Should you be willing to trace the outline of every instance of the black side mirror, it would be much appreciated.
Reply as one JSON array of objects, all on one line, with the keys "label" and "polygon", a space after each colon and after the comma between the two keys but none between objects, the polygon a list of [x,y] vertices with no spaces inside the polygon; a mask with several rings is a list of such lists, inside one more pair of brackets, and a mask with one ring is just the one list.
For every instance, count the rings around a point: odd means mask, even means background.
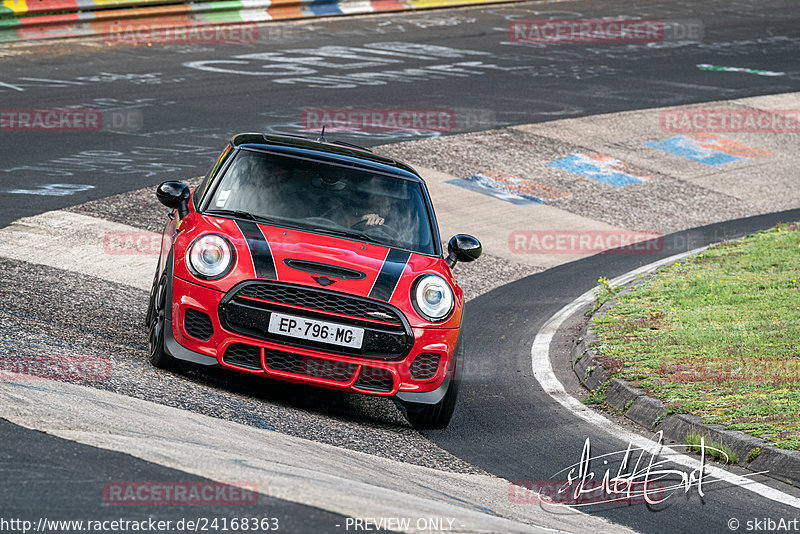
[{"label": "black side mirror", "polygon": [[482,253],[482,245],[475,237],[464,234],[458,234],[451,238],[448,244],[448,250],[449,254],[447,258],[448,265],[452,268],[458,261],[469,262],[476,260]]},{"label": "black side mirror", "polygon": [[178,210],[179,217],[182,218],[189,214],[188,204],[191,194],[189,187],[181,182],[173,181],[167,181],[159,185],[156,191],[156,196],[160,202],[169,208]]}]

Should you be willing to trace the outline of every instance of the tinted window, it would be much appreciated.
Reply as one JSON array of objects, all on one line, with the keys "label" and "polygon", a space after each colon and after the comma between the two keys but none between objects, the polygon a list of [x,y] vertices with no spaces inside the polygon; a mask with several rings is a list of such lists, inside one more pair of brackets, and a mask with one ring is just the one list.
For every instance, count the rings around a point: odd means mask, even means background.
[{"label": "tinted window", "polygon": [[220,210],[242,211],[267,219],[269,223],[370,241],[427,254],[435,254],[430,219],[420,183],[348,168],[241,149],[226,171],[207,206],[207,211]]},{"label": "tinted window", "polygon": [[193,200],[196,209],[201,203],[211,182],[216,174],[223,165],[231,153],[232,149],[230,143],[220,155],[212,166],[203,180],[195,190]]}]

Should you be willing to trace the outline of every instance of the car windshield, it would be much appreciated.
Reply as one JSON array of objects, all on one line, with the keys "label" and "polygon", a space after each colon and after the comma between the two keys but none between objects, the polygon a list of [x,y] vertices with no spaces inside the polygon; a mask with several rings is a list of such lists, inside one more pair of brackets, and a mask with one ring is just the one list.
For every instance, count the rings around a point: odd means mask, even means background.
[{"label": "car windshield", "polygon": [[432,228],[421,185],[417,182],[329,164],[241,149],[222,178],[206,208],[205,213],[252,218],[261,222],[319,232],[401,248],[425,254],[435,254]]}]

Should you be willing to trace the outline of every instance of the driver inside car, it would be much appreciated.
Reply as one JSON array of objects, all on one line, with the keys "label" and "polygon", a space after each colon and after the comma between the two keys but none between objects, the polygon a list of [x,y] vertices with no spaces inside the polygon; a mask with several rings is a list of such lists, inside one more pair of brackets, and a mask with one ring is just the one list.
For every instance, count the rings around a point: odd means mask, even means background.
[{"label": "driver inside car", "polygon": [[365,221],[367,226],[382,226],[387,218],[392,219],[391,214],[394,214],[394,201],[389,197],[382,197],[372,196],[369,203],[370,205],[368,209],[370,212],[363,215],[360,219],[361,221]]},{"label": "driver inside car", "polygon": [[[367,226],[381,226],[387,221],[387,217],[395,210],[393,199],[387,196],[359,191],[351,191],[345,182],[335,177],[326,176],[321,178],[317,177],[312,182],[314,186],[326,189],[329,193],[327,197],[328,209],[324,212],[323,217],[333,220],[345,227],[351,228],[363,223]],[[388,217],[389,223],[392,218]]]}]

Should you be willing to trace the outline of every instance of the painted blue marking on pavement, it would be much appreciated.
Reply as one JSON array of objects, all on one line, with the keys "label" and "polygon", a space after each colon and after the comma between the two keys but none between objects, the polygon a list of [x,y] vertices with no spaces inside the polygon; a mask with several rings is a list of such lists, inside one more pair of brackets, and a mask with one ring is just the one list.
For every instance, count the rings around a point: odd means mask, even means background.
[{"label": "painted blue marking on pavement", "polygon": [[641,183],[646,181],[635,176],[618,171],[611,167],[608,162],[596,160],[582,154],[575,154],[549,163],[546,165],[581,175],[601,182],[613,186],[626,186]]},{"label": "painted blue marking on pavement", "polygon": [[718,166],[738,160],[742,158],[702,146],[700,142],[690,137],[684,136],[677,136],[662,141],[645,143],[645,145],[660,150],[711,166]]},{"label": "painted blue marking on pavement", "polygon": [[515,205],[524,205],[541,204],[543,200],[533,196],[521,193],[516,193],[506,189],[500,184],[480,175],[474,175],[463,179],[459,179],[449,180],[444,183],[454,185],[469,190],[497,198]]}]

